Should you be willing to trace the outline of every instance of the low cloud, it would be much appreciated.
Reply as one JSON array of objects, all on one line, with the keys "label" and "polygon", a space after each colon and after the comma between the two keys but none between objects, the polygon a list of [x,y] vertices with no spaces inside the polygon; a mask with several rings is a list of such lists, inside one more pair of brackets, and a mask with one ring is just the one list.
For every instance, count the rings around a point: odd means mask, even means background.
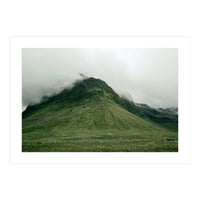
[{"label": "low cloud", "polygon": [[22,102],[23,108],[30,104],[36,103],[40,102],[42,97],[59,91],[60,88],[72,86],[73,82],[82,77],[78,74],[83,74],[90,77],[101,78],[119,94],[138,103],[145,103],[153,107],[167,107],[178,106],[178,49],[172,49],[115,49],[111,48],[105,49],[58,49],[54,48],[48,49],[25,48],[22,52]]}]

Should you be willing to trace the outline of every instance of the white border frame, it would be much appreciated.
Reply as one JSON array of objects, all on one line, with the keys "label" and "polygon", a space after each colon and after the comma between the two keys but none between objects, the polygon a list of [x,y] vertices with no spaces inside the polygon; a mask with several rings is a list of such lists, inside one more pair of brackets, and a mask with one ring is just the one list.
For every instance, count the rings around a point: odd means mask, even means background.
[{"label": "white border frame", "polygon": [[[129,36],[125,37],[113,36],[115,37],[107,36],[79,36],[73,36],[71,37],[10,37],[10,163],[42,163],[63,164],[67,163],[70,164],[81,163],[85,164],[89,163],[98,164],[112,164],[153,163],[160,163],[164,164],[169,163],[190,163],[190,37],[133,37]],[[179,88],[179,141],[179,152],[175,152],[167,153],[163,152],[155,153],[140,153],[136,152],[120,153],[42,153],[27,153],[21,151],[21,118],[22,76],[21,68],[22,64],[22,48],[178,48],[178,52],[179,78],[178,82]]]}]

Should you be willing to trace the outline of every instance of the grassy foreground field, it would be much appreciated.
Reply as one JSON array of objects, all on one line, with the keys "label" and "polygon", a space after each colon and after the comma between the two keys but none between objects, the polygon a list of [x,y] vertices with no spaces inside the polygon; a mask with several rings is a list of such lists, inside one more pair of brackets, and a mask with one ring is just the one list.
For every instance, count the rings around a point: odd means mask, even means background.
[{"label": "grassy foreground field", "polygon": [[136,133],[132,132],[116,133],[81,133],[51,134],[44,134],[42,138],[41,135],[36,133],[28,134],[23,134],[23,142],[22,151],[24,152],[28,151],[29,152],[178,152],[178,142],[177,133],[164,132],[162,133],[152,132],[148,132]]},{"label": "grassy foreground field", "polygon": [[178,152],[178,140],[177,133],[164,131],[162,132],[155,132],[145,131],[138,133],[139,132],[130,131],[118,133],[108,132],[104,133],[94,132],[88,133],[79,131],[76,133],[55,133],[43,134],[41,138],[41,133],[31,133],[23,134],[23,142],[22,151],[24,152],[28,151],[29,152]]}]

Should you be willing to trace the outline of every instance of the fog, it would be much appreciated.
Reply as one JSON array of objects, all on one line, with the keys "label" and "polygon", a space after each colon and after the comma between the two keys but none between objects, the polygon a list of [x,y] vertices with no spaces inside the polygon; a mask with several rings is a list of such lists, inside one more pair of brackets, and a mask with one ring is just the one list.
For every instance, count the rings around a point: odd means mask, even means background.
[{"label": "fog", "polygon": [[50,95],[64,87],[68,87],[72,86],[73,82],[81,78],[79,74],[83,74],[89,77],[93,77],[102,79],[120,95],[132,100],[136,103],[145,103],[155,108],[162,107],[178,107],[178,49],[155,49],[148,48],[144,49],[122,48],[117,49],[109,48],[105,49],[99,48],[94,49],[90,48],[85,49],[81,48],[71,49],[58,49],[54,48],[48,49],[40,48],[24,48],[22,51],[22,104],[23,110],[27,105],[40,102],[42,97],[45,95]]}]

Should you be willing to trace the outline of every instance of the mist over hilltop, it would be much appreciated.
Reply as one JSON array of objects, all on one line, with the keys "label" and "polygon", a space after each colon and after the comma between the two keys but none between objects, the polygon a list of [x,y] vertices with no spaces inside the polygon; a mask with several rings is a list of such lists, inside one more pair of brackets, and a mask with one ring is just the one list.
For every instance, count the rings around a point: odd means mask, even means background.
[{"label": "mist over hilltop", "polygon": [[63,87],[72,87],[75,81],[83,79],[85,77],[80,76],[80,73],[90,77],[100,78],[108,83],[120,96],[124,96],[129,99],[133,99],[134,102],[145,103],[153,107],[164,107],[177,107],[178,103],[178,53],[177,49],[103,49],[49,49],[24,48],[22,54],[22,103],[24,107],[32,103],[39,103],[44,95],[50,95],[61,90]]}]

